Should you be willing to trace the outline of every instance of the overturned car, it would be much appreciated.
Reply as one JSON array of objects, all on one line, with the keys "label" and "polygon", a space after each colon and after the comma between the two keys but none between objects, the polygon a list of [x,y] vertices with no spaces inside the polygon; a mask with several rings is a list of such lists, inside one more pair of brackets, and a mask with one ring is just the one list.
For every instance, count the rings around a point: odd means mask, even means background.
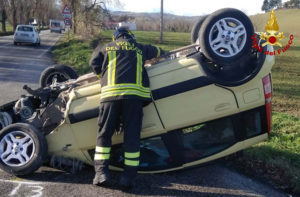
[{"label": "overturned car", "polygon": [[[245,14],[235,9],[228,8],[217,11],[198,20],[193,29],[191,45],[169,52],[163,57],[152,62],[145,66],[149,76],[152,95],[152,103],[144,107],[144,116],[141,137],[141,155],[139,171],[155,173],[177,170],[214,160],[244,149],[267,138],[271,128],[271,98],[272,94],[271,69],[274,63],[274,57],[265,55],[252,47],[251,36],[256,36],[260,43],[259,36],[254,34],[253,25]],[[54,166],[58,164],[72,167],[74,171],[78,170],[82,167],[82,163],[93,165],[93,159],[98,127],[97,123],[98,111],[100,100],[100,83],[96,76],[92,73],[78,77],[75,71],[66,66],[59,65],[48,68],[42,73],[40,82],[41,88],[34,90],[24,85],[24,89],[29,93],[17,100],[0,107],[0,166],[4,171],[17,175],[25,175],[34,172],[45,162],[49,162]],[[123,135],[116,133],[112,138],[111,169],[122,170],[124,160],[122,147]],[[263,49],[273,51],[272,47],[267,45]]]}]

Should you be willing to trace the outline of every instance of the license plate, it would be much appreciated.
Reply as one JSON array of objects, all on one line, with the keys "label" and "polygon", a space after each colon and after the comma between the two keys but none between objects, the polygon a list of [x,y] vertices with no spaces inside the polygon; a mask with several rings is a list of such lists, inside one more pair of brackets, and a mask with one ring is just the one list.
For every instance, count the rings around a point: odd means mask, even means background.
[{"label": "license plate", "polygon": [[28,37],[28,34],[21,34],[21,36]]}]

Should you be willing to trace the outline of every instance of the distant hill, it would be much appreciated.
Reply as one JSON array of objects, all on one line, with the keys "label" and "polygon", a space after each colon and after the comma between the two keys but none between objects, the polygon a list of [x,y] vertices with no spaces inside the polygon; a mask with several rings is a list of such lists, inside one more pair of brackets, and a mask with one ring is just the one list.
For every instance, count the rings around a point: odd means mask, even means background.
[{"label": "distant hill", "polygon": [[[284,33],[286,35],[293,34],[299,36],[300,36],[300,9],[282,9],[280,10],[275,10],[275,13],[279,27],[279,31]],[[261,32],[265,32],[265,27],[269,19],[270,13],[270,12],[267,13],[254,15],[249,17],[253,23],[255,30],[256,31]]]},{"label": "distant hill", "polygon": [[[160,19],[160,13],[156,12],[157,13],[138,12],[133,12],[119,11],[115,11],[111,13],[113,14],[112,15],[118,16],[125,15],[132,16],[136,18],[144,17],[148,19],[149,20],[155,21],[159,21]],[[183,20],[193,21],[197,20],[198,17],[199,19],[199,16],[182,16],[166,13],[164,13],[164,20],[185,19]]]},{"label": "distant hill", "polygon": [[[147,31],[159,31],[160,27],[160,13],[139,13],[131,12],[115,11],[117,12],[112,12],[112,16],[117,20],[122,16],[126,15],[128,17],[132,17],[136,23],[137,27],[138,30]],[[184,32],[190,32],[194,23],[197,20],[198,16],[181,16],[165,13],[164,14],[164,27],[165,31]]]},{"label": "distant hill", "polygon": [[[291,32],[295,35],[300,36],[300,9],[282,9],[278,10],[275,10],[277,21],[279,25],[279,31],[285,33],[285,35],[289,35]],[[160,13],[138,13],[132,12],[116,11],[111,13],[114,16],[120,16],[124,15],[133,16],[136,20],[138,24],[142,24],[145,22],[152,23],[155,30],[159,30],[158,26],[160,21]],[[164,17],[165,25],[172,21],[174,24],[174,21],[182,22],[190,24],[190,29],[193,23],[201,16],[181,16],[165,13],[164,12]],[[251,21],[252,20],[255,30],[259,32],[265,32],[265,26],[269,18],[270,12],[267,13],[254,15],[250,16]]]}]

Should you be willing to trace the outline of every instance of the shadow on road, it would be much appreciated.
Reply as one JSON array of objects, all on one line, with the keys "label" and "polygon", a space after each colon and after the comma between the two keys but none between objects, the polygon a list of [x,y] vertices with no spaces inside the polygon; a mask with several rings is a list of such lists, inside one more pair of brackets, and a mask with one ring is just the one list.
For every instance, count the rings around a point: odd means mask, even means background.
[{"label": "shadow on road", "polygon": [[[261,196],[249,190],[248,191],[241,187],[232,185],[227,187],[223,184],[231,181],[226,172],[216,165],[211,165],[203,167],[184,170],[175,172],[160,174],[140,174],[135,181],[136,187],[129,193],[134,195],[143,196],[208,196],[212,197],[219,196],[227,197],[232,196],[245,196],[243,197]],[[79,173],[75,174],[68,173],[63,171],[55,170],[51,168],[45,168],[29,176],[21,177],[33,181],[60,183],[67,183],[85,185],[91,185],[94,174],[94,169],[89,166]],[[110,188],[106,188],[100,187],[95,189],[108,192],[111,190],[115,191],[119,189],[118,183],[121,172],[112,172],[112,183]],[[211,175],[218,172],[218,176],[213,176]]]}]

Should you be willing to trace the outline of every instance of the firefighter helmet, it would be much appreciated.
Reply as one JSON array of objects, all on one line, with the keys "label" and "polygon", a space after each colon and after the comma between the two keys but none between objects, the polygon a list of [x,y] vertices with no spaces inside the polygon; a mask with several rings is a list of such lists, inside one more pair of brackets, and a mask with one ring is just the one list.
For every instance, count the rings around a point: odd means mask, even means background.
[{"label": "firefighter helmet", "polygon": [[134,35],[131,31],[124,27],[121,27],[117,29],[116,28],[115,32],[114,32],[112,37],[113,41],[114,41],[123,36],[123,37],[130,38],[134,40],[135,40],[135,36]]}]

